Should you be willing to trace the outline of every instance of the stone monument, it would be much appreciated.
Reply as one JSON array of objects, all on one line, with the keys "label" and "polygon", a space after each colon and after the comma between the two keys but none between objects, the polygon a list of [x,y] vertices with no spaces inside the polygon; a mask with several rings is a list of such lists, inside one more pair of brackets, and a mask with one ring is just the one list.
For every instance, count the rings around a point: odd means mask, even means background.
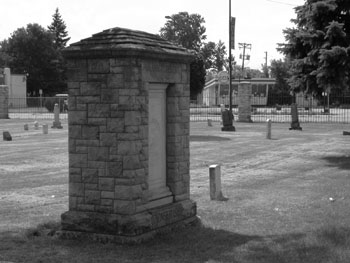
[{"label": "stone monument", "polygon": [[240,82],[238,88],[238,122],[252,122],[251,115],[251,105],[252,87],[250,82],[249,82],[243,81],[245,82]]},{"label": "stone monument", "polygon": [[8,86],[4,85],[0,85],[0,119],[7,119],[9,118],[8,109],[8,103],[9,91]]},{"label": "stone monument", "polygon": [[63,128],[60,121],[60,116],[59,118],[60,112],[59,105],[56,103],[55,102],[54,109],[54,120],[53,124],[51,128],[63,129],[61,128]]},{"label": "stone monument", "polygon": [[233,121],[234,117],[232,111],[226,109],[221,112],[222,116],[222,121],[223,127],[220,129],[223,131],[235,131],[235,127],[233,125]]},{"label": "stone monument", "polygon": [[190,200],[189,185],[190,181],[189,166],[189,80],[190,62],[193,57],[188,50],[174,45],[153,34],[121,28],[111,28],[71,45],[63,51],[68,67],[69,115],[69,210],[62,215],[62,236],[67,238],[88,237],[116,242],[138,242],[151,237],[156,233],[196,221],[196,204]]},{"label": "stone monument", "polygon": [[298,117],[298,110],[297,105],[296,103],[292,103],[291,108],[291,120],[292,118],[291,124],[291,128],[290,126],[289,130],[302,130],[302,126],[301,128]]}]

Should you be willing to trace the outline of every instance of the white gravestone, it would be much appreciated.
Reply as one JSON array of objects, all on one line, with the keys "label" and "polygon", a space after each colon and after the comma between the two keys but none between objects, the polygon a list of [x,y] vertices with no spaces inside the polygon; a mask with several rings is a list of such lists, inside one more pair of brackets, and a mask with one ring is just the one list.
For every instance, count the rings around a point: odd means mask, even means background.
[{"label": "white gravestone", "polygon": [[54,106],[54,119],[53,126],[50,128],[56,128],[60,129],[63,128],[60,121],[59,116],[60,112],[58,104],[56,103]]},{"label": "white gravestone", "polygon": [[166,92],[167,84],[150,84],[149,87],[149,175],[148,180],[150,200],[157,200],[163,204],[170,203],[172,202],[172,198],[171,193],[166,185]]}]

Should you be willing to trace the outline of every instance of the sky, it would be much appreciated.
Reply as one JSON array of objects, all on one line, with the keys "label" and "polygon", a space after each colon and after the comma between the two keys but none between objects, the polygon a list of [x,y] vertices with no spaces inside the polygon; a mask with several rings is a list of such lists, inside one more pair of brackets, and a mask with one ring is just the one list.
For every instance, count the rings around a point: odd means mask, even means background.
[{"label": "sky", "polygon": [[[52,23],[52,17],[57,7],[66,25],[68,33],[71,39],[68,45],[109,28],[120,27],[144,31],[150,33],[157,34],[166,21],[165,17],[179,12],[186,11],[191,14],[200,14],[205,20],[207,42],[211,41],[216,42],[220,40],[224,42],[228,51],[229,41],[229,0],[174,0],[170,1],[164,0],[36,0],[14,0],[8,1],[0,0],[1,6],[0,41],[9,38],[16,29],[23,27],[30,23],[37,23],[45,28]],[[304,0],[231,0],[231,16],[236,17],[235,42],[235,48],[231,53],[240,66],[243,61],[238,57],[244,51],[238,48],[239,43],[251,44],[251,49],[247,51],[250,56],[250,60],[245,62],[245,66],[259,70],[265,62],[266,51],[268,66],[271,60],[283,58],[282,54],[278,53],[276,49],[278,43],[286,42],[282,30],[294,25],[289,21],[296,17],[294,7],[304,4]]]}]

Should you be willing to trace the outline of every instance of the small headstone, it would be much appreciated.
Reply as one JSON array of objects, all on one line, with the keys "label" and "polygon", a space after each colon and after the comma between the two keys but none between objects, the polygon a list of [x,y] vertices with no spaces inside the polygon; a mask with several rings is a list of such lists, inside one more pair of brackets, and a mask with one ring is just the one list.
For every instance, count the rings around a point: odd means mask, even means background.
[{"label": "small headstone", "polygon": [[220,124],[223,125],[222,113],[225,109],[225,105],[224,104],[220,104],[221,114],[221,119]]},{"label": "small headstone", "polygon": [[227,198],[225,198],[222,193],[221,186],[221,169],[220,165],[211,165],[209,168],[209,172],[210,190],[210,199],[212,200],[225,201],[229,199]]},{"label": "small headstone", "polygon": [[233,125],[233,120],[234,118],[231,110],[225,109],[222,113],[223,128],[222,126],[221,130],[224,131],[235,131],[235,127]]},{"label": "small headstone", "polygon": [[267,130],[266,137],[267,139],[271,139],[271,128],[272,124],[270,123],[272,123],[271,119],[267,119],[266,123],[267,121]]},{"label": "small headstone", "polygon": [[210,126],[211,128],[212,124],[212,120],[210,119],[207,120],[208,126]]},{"label": "small headstone", "polygon": [[42,128],[43,130],[43,134],[48,134],[48,124],[43,124]]},{"label": "small headstone", "polygon": [[3,140],[6,141],[12,141],[12,137],[8,131],[4,131],[3,134]]},{"label": "small headstone", "polygon": [[56,103],[54,106],[54,119],[53,126],[50,128],[56,128],[61,129],[63,128],[60,121],[59,116],[60,112],[58,104]]},{"label": "small headstone", "polygon": [[28,124],[24,124],[24,130],[27,131],[29,130],[29,128]]},{"label": "small headstone", "polygon": [[34,123],[34,129],[37,130],[39,129],[39,124],[36,120]]},{"label": "small headstone", "polygon": [[343,135],[350,135],[350,132],[346,131],[343,131]]}]

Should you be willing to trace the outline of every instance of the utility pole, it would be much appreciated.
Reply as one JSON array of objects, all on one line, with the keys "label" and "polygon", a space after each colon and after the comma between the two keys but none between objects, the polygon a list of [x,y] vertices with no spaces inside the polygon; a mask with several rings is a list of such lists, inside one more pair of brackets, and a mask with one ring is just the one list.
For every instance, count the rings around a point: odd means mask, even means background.
[{"label": "utility pole", "polygon": [[232,70],[231,59],[232,61],[231,52],[231,28],[231,0],[229,0],[229,109],[232,113],[232,89],[231,85],[232,77]]},{"label": "utility pole", "polygon": [[247,48],[248,49],[250,50],[251,48],[251,44],[245,43],[239,43],[239,47],[240,49],[243,48],[243,57],[241,54],[242,62],[242,75],[244,75],[244,64],[245,60],[250,60],[250,55],[246,55],[245,53]]},{"label": "utility pole", "polygon": [[234,48],[234,46],[232,47],[231,41],[232,42],[234,42],[234,38],[232,41],[232,34],[234,34],[234,32],[232,32],[234,25],[232,27],[232,23],[236,23],[235,22],[231,16],[231,0],[229,0],[229,109],[232,113],[232,54],[231,49]]},{"label": "utility pole", "polygon": [[265,74],[266,72],[265,77],[269,78],[267,77],[269,77],[268,71],[267,60],[267,56],[268,52],[266,51],[265,51],[265,70],[266,70]]}]

